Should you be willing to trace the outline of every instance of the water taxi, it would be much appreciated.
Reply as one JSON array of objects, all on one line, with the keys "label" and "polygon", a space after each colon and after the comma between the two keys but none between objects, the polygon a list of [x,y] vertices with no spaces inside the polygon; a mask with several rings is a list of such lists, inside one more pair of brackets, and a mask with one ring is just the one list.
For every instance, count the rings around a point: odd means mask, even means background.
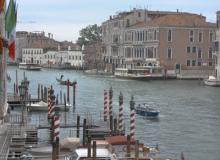
[{"label": "water taxi", "polygon": [[159,110],[149,107],[146,103],[142,103],[144,104],[138,104],[136,108],[135,107],[136,114],[138,114],[142,116],[149,117],[158,117],[160,112]]},{"label": "water taxi", "polygon": [[115,77],[120,78],[128,79],[143,80],[149,80],[158,79],[162,79],[164,78],[164,74],[162,73],[162,69],[160,67],[154,66],[140,66],[132,69],[124,68],[116,68],[114,73]]}]

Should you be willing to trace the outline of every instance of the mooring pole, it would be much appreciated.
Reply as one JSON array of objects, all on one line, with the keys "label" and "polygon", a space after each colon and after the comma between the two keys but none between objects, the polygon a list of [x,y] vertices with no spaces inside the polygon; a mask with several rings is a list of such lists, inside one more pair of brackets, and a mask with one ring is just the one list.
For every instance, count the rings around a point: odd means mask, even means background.
[{"label": "mooring pole", "polygon": [[130,133],[131,139],[134,139],[135,131],[135,105],[134,98],[132,95],[130,102]]},{"label": "mooring pole", "polygon": [[77,138],[79,138],[80,130],[80,117],[81,116],[77,115],[77,133],[76,134]]},{"label": "mooring pole", "polygon": [[107,117],[108,107],[108,103],[107,105],[108,101],[108,97],[107,92],[108,91],[104,90],[104,121],[107,121]]},{"label": "mooring pole", "polygon": [[118,126],[119,124],[118,128],[120,132],[123,130],[123,96],[121,92],[120,91],[119,100],[119,121]]},{"label": "mooring pole", "polygon": [[18,94],[18,71],[16,69],[16,94]]},{"label": "mooring pole", "polygon": [[110,87],[109,94],[109,116],[112,116],[112,104],[113,92],[112,87]]},{"label": "mooring pole", "polygon": [[69,93],[70,89],[70,80],[68,78],[67,83],[67,102],[69,105],[69,101],[70,91]]},{"label": "mooring pole", "polygon": [[73,105],[75,106],[76,92],[76,86],[77,82],[75,80],[73,83]]},{"label": "mooring pole", "polygon": [[83,146],[85,146],[86,134],[86,119],[84,119],[83,124]]}]

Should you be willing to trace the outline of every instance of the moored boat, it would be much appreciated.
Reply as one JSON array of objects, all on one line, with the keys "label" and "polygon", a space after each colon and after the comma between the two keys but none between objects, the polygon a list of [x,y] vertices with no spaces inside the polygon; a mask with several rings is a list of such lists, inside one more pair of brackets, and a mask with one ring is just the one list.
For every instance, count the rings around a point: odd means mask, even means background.
[{"label": "moored boat", "polygon": [[[40,103],[32,103],[28,105],[29,112],[30,111],[48,111],[48,104],[42,101],[38,102]],[[63,104],[58,104],[56,105],[55,106],[55,110],[58,111],[69,111],[69,110],[72,105],[70,104],[65,104],[67,105]]]},{"label": "moored boat", "polygon": [[160,112],[159,110],[149,107],[146,103],[142,103],[144,104],[138,104],[135,109],[137,115],[138,114],[142,116],[149,117],[158,117]]},{"label": "moored boat", "polygon": [[115,76],[119,78],[129,79],[140,80],[149,80],[158,79],[162,79],[164,78],[164,74],[162,73],[162,69],[160,67],[156,66],[140,66],[132,69],[124,68],[116,68],[115,71]]},{"label": "moored boat", "polygon": [[[97,148],[96,151],[96,159],[111,160],[116,160],[118,159],[115,154],[110,152],[108,149],[104,148]],[[86,148],[80,148],[76,149],[74,153],[70,156],[65,158],[69,159],[73,159],[74,158],[76,160],[86,159],[90,158],[88,156],[88,149]],[[93,157],[93,149],[91,149],[91,157]]]},{"label": "moored boat", "polygon": [[19,69],[23,69],[36,71],[40,71],[42,68],[39,64],[31,63],[19,63]]},{"label": "moored boat", "polygon": [[217,78],[213,76],[209,76],[209,78],[204,80],[204,84],[208,86],[220,87],[220,80],[216,79]]}]

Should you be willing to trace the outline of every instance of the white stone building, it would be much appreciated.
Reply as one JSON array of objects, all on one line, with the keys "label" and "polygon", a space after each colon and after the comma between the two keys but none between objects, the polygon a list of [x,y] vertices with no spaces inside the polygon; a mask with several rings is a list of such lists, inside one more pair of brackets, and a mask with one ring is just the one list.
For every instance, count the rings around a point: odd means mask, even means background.
[{"label": "white stone building", "polygon": [[27,63],[42,64],[43,64],[43,54],[44,56],[43,49],[41,48],[26,48],[22,49],[22,62]]},{"label": "white stone building", "polygon": [[72,50],[64,51],[48,51],[45,53],[44,53],[42,48],[24,48],[22,51],[22,62],[28,63],[32,63],[44,65],[49,65],[47,64],[53,65],[58,64],[62,65],[65,64],[69,64],[72,66],[78,67],[82,67],[84,62],[82,51],[70,51]]},{"label": "white stone building", "polygon": [[84,63],[84,59],[83,56],[82,51],[48,51],[48,52],[44,54],[42,62],[44,64],[70,64],[72,66],[78,67],[82,67]]}]

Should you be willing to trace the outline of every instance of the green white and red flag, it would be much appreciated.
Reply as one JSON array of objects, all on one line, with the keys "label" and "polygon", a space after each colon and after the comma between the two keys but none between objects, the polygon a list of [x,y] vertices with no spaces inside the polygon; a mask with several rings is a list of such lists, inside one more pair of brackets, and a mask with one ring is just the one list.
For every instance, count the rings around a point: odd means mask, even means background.
[{"label": "green white and red flag", "polygon": [[8,35],[8,43],[9,57],[14,60],[15,58],[15,45],[16,33],[16,29],[17,13],[17,8],[16,4],[14,0],[10,0],[6,13],[5,18],[5,29]]}]

